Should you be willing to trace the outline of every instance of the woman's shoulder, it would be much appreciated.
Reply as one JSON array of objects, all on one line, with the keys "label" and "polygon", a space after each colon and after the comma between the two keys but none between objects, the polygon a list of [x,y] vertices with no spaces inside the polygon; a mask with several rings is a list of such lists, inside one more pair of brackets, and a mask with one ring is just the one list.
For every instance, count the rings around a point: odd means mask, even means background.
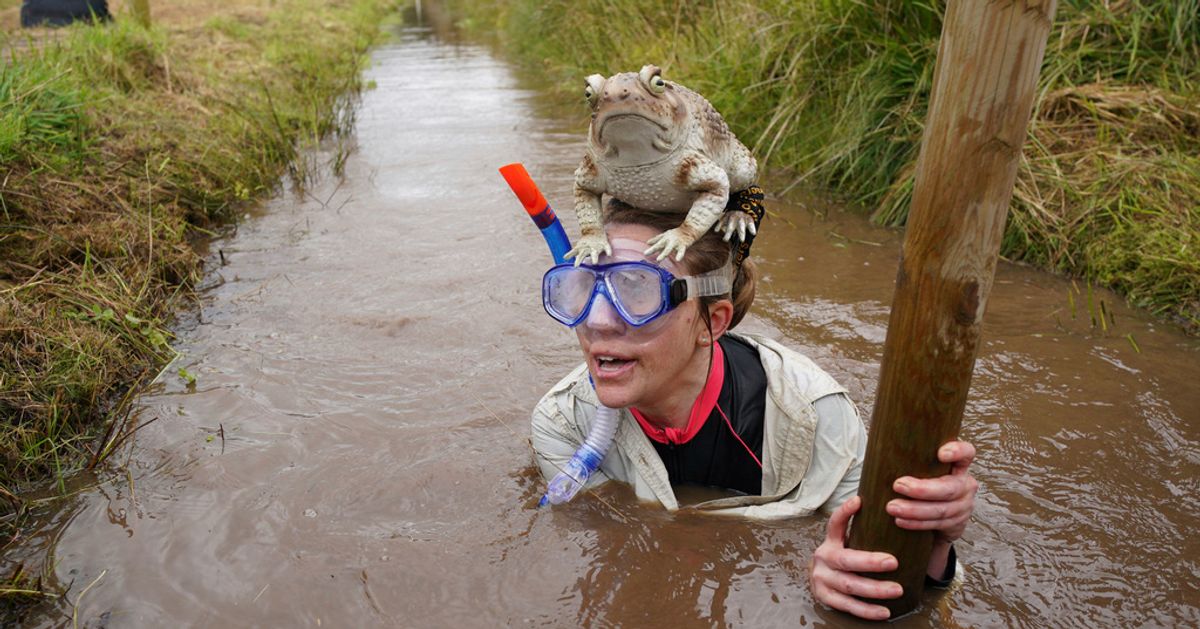
[{"label": "woman's shoulder", "polygon": [[587,415],[598,403],[588,377],[587,363],[582,363],[567,374],[547,391],[535,407],[533,413],[534,423],[551,421],[577,428],[579,415]]},{"label": "woman's shoulder", "polygon": [[586,382],[588,377],[587,363],[580,363],[549,389],[546,395],[550,396],[564,394],[579,388],[581,384]]},{"label": "woman's shoulder", "polygon": [[776,395],[797,395],[810,403],[829,395],[847,392],[845,388],[823,369],[805,355],[774,340],[760,335],[744,333],[730,333],[730,336],[752,347],[757,351],[767,377],[769,386]]}]

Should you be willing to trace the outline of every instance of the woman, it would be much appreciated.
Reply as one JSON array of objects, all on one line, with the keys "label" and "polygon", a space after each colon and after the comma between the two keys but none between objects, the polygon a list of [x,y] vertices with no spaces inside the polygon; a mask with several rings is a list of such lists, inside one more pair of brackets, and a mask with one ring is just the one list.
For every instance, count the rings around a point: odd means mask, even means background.
[{"label": "woman", "polygon": [[[711,232],[689,248],[683,260],[655,262],[643,256],[647,240],[673,226],[677,218],[637,210],[614,202],[606,210],[606,229],[613,251],[597,265],[555,267],[544,285],[544,301],[551,316],[575,328],[586,362],[548,391],[533,413],[533,444],[542,473],[549,479],[560,470],[587,436],[598,404],[623,409],[613,445],[589,485],[609,479],[630,483],[640,498],[660,501],[668,510],[680,507],[672,486],[692,483],[732,490],[738,494],[692,507],[759,518],[797,517],[820,511],[831,513],[826,539],[814,554],[809,583],[816,600],[867,619],[887,619],[888,609],[855,598],[893,599],[902,593],[899,584],[866,578],[854,573],[890,571],[897,566],[893,556],[844,548],[847,523],[861,504],[856,496],[866,441],[863,425],[845,390],[808,359],[766,338],[726,333],[741,321],[754,298],[756,275],[752,260],[733,267],[730,245]],[[939,460],[954,467],[950,475],[934,479],[897,478],[895,490],[903,496],[886,507],[901,528],[936,531],[935,546],[927,573],[935,584],[947,584],[956,570],[951,543],[962,535],[972,510],[977,484],[967,471],[975,451],[968,443],[953,441],[939,449]]]}]

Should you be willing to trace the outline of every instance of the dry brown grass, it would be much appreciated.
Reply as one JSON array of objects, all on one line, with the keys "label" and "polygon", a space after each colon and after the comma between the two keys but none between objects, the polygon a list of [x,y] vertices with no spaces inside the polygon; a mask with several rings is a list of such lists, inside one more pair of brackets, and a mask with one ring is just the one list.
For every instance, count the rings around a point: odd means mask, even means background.
[{"label": "dry brown grass", "polygon": [[[357,91],[364,50],[377,34],[390,0],[271,0],[244,2],[213,0],[152,6],[154,27],[148,31],[125,17],[125,3],[115,3],[113,24],[15,32],[18,2],[0,0],[0,229],[0,534],[16,540],[28,504],[21,497],[26,490],[43,488],[83,467],[97,466],[133,431],[126,410],[134,393],[156,377],[174,354],[168,323],[199,276],[202,261],[191,244],[275,186],[285,173],[303,185],[307,165],[296,159],[303,147],[331,133],[341,144],[352,117],[345,115],[346,95]],[[56,595],[43,590],[40,570],[8,565],[0,579],[0,625],[19,624],[27,604]]]},{"label": "dry brown grass", "polygon": [[[656,61],[674,79],[705,94],[760,159],[760,167],[793,173],[793,184],[825,189],[871,212],[876,221],[899,227],[906,219],[939,39],[945,1],[862,0],[742,0],[688,3],[666,0],[445,0],[463,26],[497,38],[544,81],[573,93],[580,78],[596,71],[606,75]],[[1117,288],[1131,300],[1200,335],[1200,153],[1196,116],[1200,105],[1200,0],[1060,0],[1040,76],[1040,92],[1048,96],[1033,120],[1003,246],[1005,256]]]},{"label": "dry brown grass", "polygon": [[[152,5],[153,27],[149,32],[126,18],[126,3],[113,3],[115,22],[100,28],[85,26],[20,32],[0,75],[0,336],[0,493],[17,495],[16,487],[98,463],[119,437],[124,393],[153,377],[172,354],[166,324],[200,271],[200,259],[190,243],[253,199],[272,190],[285,172],[302,184],[306,165],[296,160],[300,147],[347,128],[340,100],[357,89],[363,54],[390,3],[385,0],[207,1]],[[15,17],[11,5],[0,14],[5,20]]]},{"label": "dry brown grass", "polygon": [[[151,1],[151,16],[153,25],[173,32],[184,31],[201,27],[209,19],[219,16],[226,16],[238,19],[262,19],[270,10],[274,3],[270,0],[187,0],[185,1]],[[14,33],[20,31],[20,7],[23,0],[0,0],[0,32]],[[117,19],[131,16],[131,2],[124,0],[109,0],[109,10]],[[44,35],[55,30],[54,29],[34,29],[37,33]]]},{"label": "dry brown grass", "polygon": [[1010,254],[1064,272],[1079,272],[1119,290],[1132,302],[1175,320],[1193,333],[1200,333],[1200,259],[1196,237],[1200,230],[1200,116],[1195,99],[1151,87],[1099,83],[1065,87],[1046,94],[1031,128],[1031,137],[1014,194],[1016,202],[1008,237],[1022,240],[1007,243]]}]

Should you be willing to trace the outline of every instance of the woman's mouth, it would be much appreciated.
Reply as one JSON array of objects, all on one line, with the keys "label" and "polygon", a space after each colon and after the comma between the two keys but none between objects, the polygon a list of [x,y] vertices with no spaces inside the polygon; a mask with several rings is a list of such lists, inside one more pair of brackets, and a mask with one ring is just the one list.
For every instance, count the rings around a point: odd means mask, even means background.
[{"label": "woman's mouth", "polygon": [[615,356],[602,354],[595,356],[595,361],[596,367],[594,377],[603,379],[619,377],[633,368],[636,361]]}]

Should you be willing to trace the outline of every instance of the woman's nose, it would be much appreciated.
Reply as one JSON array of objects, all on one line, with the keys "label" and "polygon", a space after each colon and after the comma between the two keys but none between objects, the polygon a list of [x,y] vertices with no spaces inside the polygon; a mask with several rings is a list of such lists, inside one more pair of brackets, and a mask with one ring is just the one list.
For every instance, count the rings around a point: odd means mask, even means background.
[{"label": "woman's nose", "polygon": [[625,323],[607,297],[602,293],[597,295],[584,322],[584,326],[595,331],[617,331],[623,329]]}]

